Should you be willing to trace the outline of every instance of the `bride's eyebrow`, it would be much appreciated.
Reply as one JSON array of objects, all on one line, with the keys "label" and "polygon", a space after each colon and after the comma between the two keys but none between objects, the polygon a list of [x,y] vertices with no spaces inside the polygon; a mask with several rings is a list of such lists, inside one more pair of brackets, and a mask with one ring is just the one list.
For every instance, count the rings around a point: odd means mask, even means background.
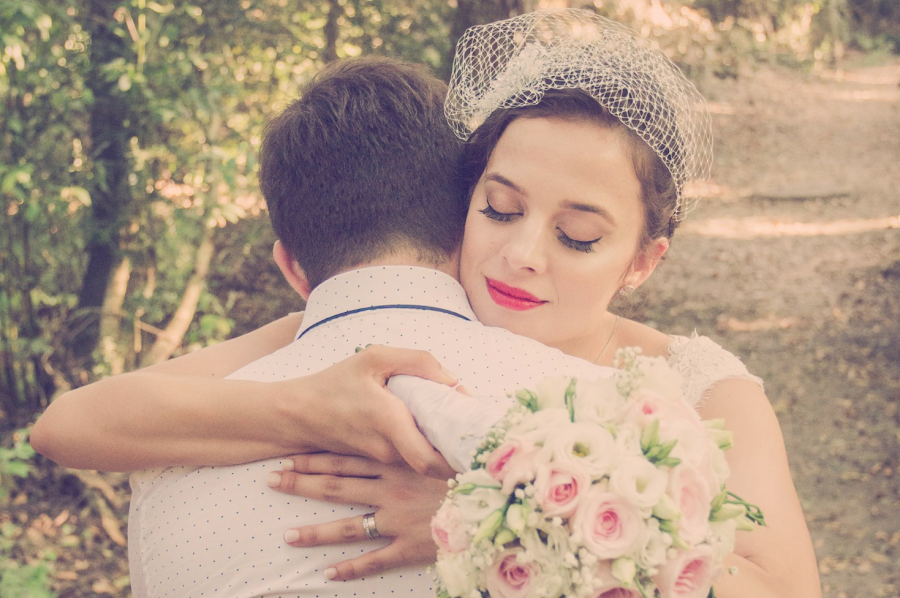
[{"label": "bride's eyebrow", "polygon": [[484,175],[485,182],[495,182],[510,188],[516,192],[526,197],[528,195],[525,190],[504,176],[496,173],[491,173]]},{"label": "bride's eyebrow", "polygon": [[615,220],[610,212],[604,208],[600,206],[566,200],[561,203],[561,207],[565,209],[569,209],[583,212],[596,214],[604,218],[614,225],[615,224]]}]

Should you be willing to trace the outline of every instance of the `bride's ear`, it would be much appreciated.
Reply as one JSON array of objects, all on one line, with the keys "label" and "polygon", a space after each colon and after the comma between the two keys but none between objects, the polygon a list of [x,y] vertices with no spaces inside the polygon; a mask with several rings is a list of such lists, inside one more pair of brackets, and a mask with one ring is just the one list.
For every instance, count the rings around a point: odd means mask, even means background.
[{"label": "bride's ear", "polygon": [[288,283],[304,300],[307,300],[311,292],[309,282],[304,271],[279,239],[275,244],[273,248],[273,254],[274,260]]},{"label": "bride's ear", "polygon": [[663,257],[669,247],[669,239],[665,237],[659,237],[653,241],[649,248],[639,252],[632,264],[631,268],[623,280],[623,286],[630,286],[636,289],[651,275]]}]

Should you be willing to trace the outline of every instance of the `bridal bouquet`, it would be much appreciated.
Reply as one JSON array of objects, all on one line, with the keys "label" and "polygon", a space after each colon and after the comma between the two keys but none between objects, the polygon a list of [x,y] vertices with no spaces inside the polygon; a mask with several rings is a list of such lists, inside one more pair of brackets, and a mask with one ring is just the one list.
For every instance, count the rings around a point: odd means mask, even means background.
[{"label": "bridal bouquet", "polygon": [[751,529],[754,523],[763,524],[761,511],[725,490],[728,468],[723,451],[731,446],[731,434],[723,429],[723,421],[703,421],[680,394],[680,377],[661,359],[643,358],[633,349],[618,354],[622,370],[613,378],[590,381],[562,378],[545,379],[534,389],[515,392],[519,405],[509,410],[475,452],[471,469],[451,481],[447,498],[432,522],[432,532],[439,549],[436,569],[439,598],[557,598],[561,596],[572,598],[707,598],[724,556],[733,549],[735,529]]}]

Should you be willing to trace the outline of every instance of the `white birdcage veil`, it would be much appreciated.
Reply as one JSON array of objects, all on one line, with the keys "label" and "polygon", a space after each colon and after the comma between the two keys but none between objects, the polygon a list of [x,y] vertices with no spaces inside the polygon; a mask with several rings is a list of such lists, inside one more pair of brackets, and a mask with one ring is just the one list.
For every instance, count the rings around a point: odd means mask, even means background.
[{"label": "white birdcage veil", "polygon": [[465,140],[496,110],[536,105],[550,89],[580,89],[589,93],[614,116],[643,139],[655,152],[672,175],[677,191],[677,200],[674,218],[679,221],[695,206],[697,198],[684,196],[685,183],[708,178],[712,160],[711,120],[702,96],[665,54],[624,26],[581,8],[532,12],[518,17],[468,29],[458,42],[445,109],[447,118],[456,135]]}]

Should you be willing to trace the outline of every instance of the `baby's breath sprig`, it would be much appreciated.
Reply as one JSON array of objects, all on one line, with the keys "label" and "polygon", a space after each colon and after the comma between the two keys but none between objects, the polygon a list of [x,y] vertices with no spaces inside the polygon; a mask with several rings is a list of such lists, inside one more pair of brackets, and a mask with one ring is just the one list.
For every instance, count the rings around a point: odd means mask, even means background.
[{"label": "baby's breath sprig", "polygon": [[627,399],[634,392],[640,388],[640,383],[644,373],[639,366],[639,359],[641,351],[640,347],[629,347],[617,350],[613,366],[619,370],[616,376],[617,388],[620,394]]}]

